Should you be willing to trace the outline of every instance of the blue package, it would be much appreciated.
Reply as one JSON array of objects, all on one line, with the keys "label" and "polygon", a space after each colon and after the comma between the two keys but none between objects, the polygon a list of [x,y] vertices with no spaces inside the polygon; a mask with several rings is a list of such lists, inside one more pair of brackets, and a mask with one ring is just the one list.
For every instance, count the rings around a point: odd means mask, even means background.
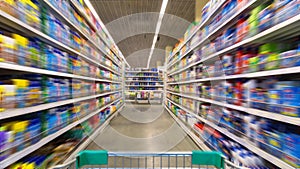
[{"label": "blue package", "polygon": [[276,23],[284,22],[286,20],[290,19],[290,18],[295,16],[300,13],[300,1],[298,0],[294,0],[292,1],[292,0],[285,3],[279,7],[277,9],[276,14],[275,18],[276,16]]},{"label": "blue package", "polygon": [[50,36],[55,39],[56,39],[57,24],[55,23],[56,19],[57,18],[53,17],[55,16],[50,13],[48,16],[47,21],[48,19],[48,24],[47,28],[48,27],[47,31],[49,36]]},{"label": "blue package", "polygon": [[265,70],[266,64],[268,62],[267,58],[268,60],[269,55],[267,54],[260,54],[258,55],[259,57],[259,62],[258,63],[259,71],[261,71]]},{"label": "blue package", "polygon": [[294,117],[300,117],[300,107],[285,106],[281,106],[281,114]]},{"label": "blue package", "polygon": [[280,61],[280,68],[287,68],[296,66],[300,66],[300,55],[298,51],[298,49],[294,50],[292,50],[281,53],[279,56],[281,60]]},{"label": "blue package", "polygon": [[282,101],[280,98],[282,94],[281,95],[281,90],[271,89],[269,89],[268,92],[268,100],[267,102],[271,104],[282,104],[281,100]]},{"label": "blue package", "polygon": [[64,44],[69,45],[70,41],[70,31],[69,33],[70,29],[67,25],[61,25],[62,29],[61,38],[61,40]]},{"label": "blue package", "polygon": [[51,70],[56,71],[55,64],[58,63],[58,59],[54,53],[54,51],[53,47],[49,46],[48,46],[46,51],[47,57],[47,62],[46,66],[47,64],[47,69]]},{"label": "blue package", "polygon": [[259,23],[258,29],[260,30],[258,31],[263,31],[269,28],[273,25],[274,11],[271,7],[268,7],[264,9],[260,12],[259,13],[258,19]]},{"label": "blue package", "polygon": [[223,47],[227,47],[234,44],[236,41],[236,28],[230,28],[224,33],[223,38],[223,39],[222,43],[227,45],[223,46]]},{"label": "blue package", "polygon": [[300,86],[286,86],[282,88],[282,104],[285,105],[296,106],[300,106],[300,101],[299,103],[300,97]]},{"label": "blue package", "polygon": [[64,41],[63,36],[64,25],[62,23],[59,19],[56,19],[55,22],[56,26],[57,24],[56,29],[57,27],[56,34],[56,39],[60,41],[61,42],[63,42]]},{"label": "blue package", "polygon": [[294,134],[284,134],[284,140],[285,144],[283,146],[283,151],[288,154],[292,155],[298,158],[300,158],[300,135]]}]

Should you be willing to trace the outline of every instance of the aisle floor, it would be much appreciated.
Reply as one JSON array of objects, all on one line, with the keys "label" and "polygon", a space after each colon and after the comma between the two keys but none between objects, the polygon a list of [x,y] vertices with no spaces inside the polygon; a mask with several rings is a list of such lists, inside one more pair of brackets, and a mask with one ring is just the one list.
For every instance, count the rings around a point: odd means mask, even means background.
[{"label": "aisle floor", "polygon": [[95,138],[93,142],[88,145],[86,149],[93,150],[105,149],[111,152],[159,152],[190,151],[199,149],[196,144],[192,141],[162,106],[163,105],[153,105],[139,104],[139,105],[127,103],[123,110],[119,113],[101,133]]}]

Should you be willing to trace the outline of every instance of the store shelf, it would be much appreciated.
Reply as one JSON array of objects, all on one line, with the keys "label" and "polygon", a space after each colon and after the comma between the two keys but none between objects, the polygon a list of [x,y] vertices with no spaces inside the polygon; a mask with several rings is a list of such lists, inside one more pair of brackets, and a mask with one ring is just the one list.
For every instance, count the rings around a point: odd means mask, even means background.
[{"label": "store shelf", "polygon": [[42,104],[35,106],[28,107],[22,108],[10,109],[3,112],[0,112],[0,120],[14,117],[32,113],[60,106],[78,102],[87,100],[92,99],[103,96],[116,93],[121,92],[121,90],[116,90],[118,91],[106,92],[100,94],[84,97],[77,98],[73,99],[64,100],[55,102]]},{"label": "store shelf", "polygon": [[150,73],[157,74],[160,72],[156,71],[142,71],[144,70],[138,71],[131,71],[127,70],[124,72],[129,73]]},{"label": "store shelf", "polygon": [[[222,1],[216,6],[207,18],[207,19],[202,22],[196,29],[183,43],[180,47],[167,58],[167,61],[169,61],[169,59],[175,56],[182,48],[183,47],[195,36],[197,32],[198,32],[217,14],[217,12],[219,12],[221,8],[226,1],[227,0],[224,0]],[[183,58],[185,56],[181,56],[181,57],[171,62],[173,63],[169,64],[168,63],[167,69]]]},{"label": "store shelf", "polygon": [[74,159],[79,152],[83,150],[101,133],[108,125],[111,120],[116,116],[117,116],[120,111],[124,108],[124,104],[122,104],[118,110],[111,114],[109,116],[104,123],[100,124],[100,126],[95,129],[93,133],[86,136],[86,140],[74,151],[68,157],[64,162],[65,163],[69,162]]},{"label": "store shelf", "polygon": [[94,64],[105,69],[110,71],[118,75],[120,75],[120,73],[104,65],[98,63],[98,61],[88,57],[81,53],[62,43],[45,34],[38,30],[25,23],[18,19],[12,16],[1,10],[0,11],[0,17],[1,23],[4,23],[14,28],[20,30],[18,31],[24,32],[24,31],[30,35],[34,35],[38,37],[45,42],[55,46],[55,47],[60,48],[67,51],[77,55],[81,57],[89,62]]},{"label": "store shelf", "polygon": [[127,99],[129,100],[125,99],[125,102],[135,102],[137,100],[131,100]]},{"label": "store shelf", "polygon": [[164,83],[164,81],[158,81],[144,80],[125,80],[125,82],[130,83],[136,83],[134,82],[139,83],[137,82],[146,83]]},{"label": "store shelf", "polygon": [[289,30],[296,29],[298,28],[296,28],[300,23],[300,14],[297,15],[270,28],[258,34],[253,36],[233,45],[222,50],[218,52],[214,52],[214,53],[200,60],[185,67],[180,69],[173,72],[172,75],[179,73],[192,67],[199,64],[216,57],[222,56],[222,55],[232,51],[240,47],[244,47],[245,46],[253,43],[260,42],[260,40],[277,37],[275,38],[277,38],[285,36],[285,35],[290,33]]},{"label": "store shelf", "polygon": [[124,85],[127,87],[164,87],[164,85]]},{"label": "store shelf", "polygon": [[[186,52],[175,62],[170,65],[171,66],[178,62],[179,61],[186,56],[195,49],[199,47],[204,44],[211,39],[219,32],[223,31],[229,24],[230,23],[234,20],[235,20],[246,11],[250,10],[248,9],[252,9],[255,7],[259,5],[259,0],[252,0],[252,1],[247,3],[247,5],[246,5],[238,11],[233,14],[230,18],[225,21],[219,26],[212,32],[204,38],[202,38],[202,40],[194,45]],[[181,70],[180,71],[176,71],[176,72],[170,74],[175,74],[180,72]]]},{"label": "store shelf", "polygon": [[[100,34],[96,26],[91,20],[91,18],[84,12],[86,11],[82,11],[82,8],[78,6],[77,2],[73,1],[75,0],[70,0],[71,3],[80,14],[80,15],[84,17],[84,18],[87,22],[95,31],[101,38],[104,43],[105,41],[105,43],[109,49],[111,46],[111,44],[106,40],[110,40],[108,39],[107,39]],[[112,49],[111,51],[114,53],[115,53]]]},{"label": "store shelf", "polygon": [[75,7],[82,17],[84,17],[84,18],[87,22],[93,29],[95,31],[99,30],[97,28],[91,20],[89,16],[83,11],[82,12],[82,8],[78,6],[77,2],[73,1],[75,0],[70,0],[71,4]]},{"label": "store shelf", "polygon": [[160,78],[160,76],[125,76],[125,78]]},{"label": "store shelf", "polygon": [[[198,141],[202,146],[203,142],[202,140],[205,140],[205,138],[203,138],[201,133],[194,128],[192,128],[193,131],[199,135],[200,138],[201,136],[201,139],[200,139],[193,133],[191,133],[193,136],[194,134],[196,138],[194,139],[192,136],[193,141]],[[180,119],[173,114],[169,108],[165,105],[165,109],[167,109],[167,110],[176,121],[179,120],[177,121],[181,121]],[[207,143],[203,145],[205,146],[209,149],[204,151],[212,151],[205,145],[207,144],[215,150],[218,151],[217,147],[214,147],[210,142],[206,141],[204,142]],[[228,166],[234,166],[236,168],[242,168],[240,167],[239,166],[228,161],[225,162],[228,164],[230,165]],[[247,167],[242,167],[245,169],[247,169]],[[190,134],[189,132],[188,134],[190,135]],[[184,124],[183,121],[182,123]]]},{"label": "store shelf", "polygon": [[171,102],[173,104],[179,107],[183,110],[193,115],[199,120],[210,126],[218,131],[223,134],[235,141],[241,145],[245,147],[254,153],[268,161],[273,164],[281,168],[288,169],[296,169],[280,159],[266,152],[254,145],[250,142],[247,140],[237,136],[211,122],[197,115],[190,110],[187,109],[179,104],[178,104],[167,98],[167,100]]},{"label": "store shelf", "polygon": [[0,162],[0,164],[1,168],[5,168],[21,159],[26,156],[32,153],[40,148],[53,140],[71,129],[78,125],[87,120],[101,111],[113,104],[121,100],[120,99],[120,98],[110,103],[91,113],[90,113],[82,118],[79,118],[79,120],[75,122],[52,134],[42,139],[38,142],[37,143],[26,148],[10,156],[6,159]]},{"label": "store shelf", "polygon": [[[95,46],[93,47],[96,47],[101,53],[106,55],[107,53],[106,51],[99,46],[97,44],[94,40],[90,38],[92,36],[88,35],[87,35],[77,26],[65,16],[57,9],[47,0],[43,0],[44,4],[46,4],[49,8],[52,12],[53,11],[61,18],[66,22],[73,28],[83,36]],[[113,59],[110,57],[106,57],[113,61],[117,66],[118,64],[118,62],[117,62]]]},{"label": "store shelf", "polygon": [[84,76],[72,74],[60,72],[43,69],[31,67],[19,65],[8,63],[0,62],[0,69],[4,69],[18,71],[33,73],[37,73],[40,74],[56,76],[69,78],[80,79],[84,80],[102,82],[116,83],[120,83],[122,82],[110,80],[104,79],[95,78]]},{"label": "store shelf", "polygon": [[185,124],[185,123],[181,121],[178,117],[177,118],[165,104],[164,106],[165,108],[171,116],[177,123],[190,137],[198,146],[201,150],[207,151],[211,151],[211,149],[205,145],[205,143],[198,138]]},{"label": "store shelf", "polygon": [[178,84],[186,84],[200,82],[212,81],[225,80],[235,79],[244,78],[256,78],[270,76],[284,75],[289,74],[293,74],[300,73],[300,66],[296,67],[284,68],[274,70],[264,71],[260,71],[258,72],[241,74],[233,75],[226,76],[216,77],[207,78],[190,80],[185,81],[173,82],[166,82],[171,85]]},{"label": "store shelf", "polygon": [[221,102],[210,99],[202,98],[195,96],[179,93],[171,91],[167,91],[168,93],[180,96],[191,99],[196,100],[202,102],[210,103],[215,105],[241,111],[252,115],[278,121],[281,122],[295,125],[300,126],[300,118],[296,117],[292,117],[275,113],[261,110],[257,109],[234,105]]},{"label": "store shelf", "polygon": [[138,92],[142,91],[149,92],[163,92],[163,90],[125,90],[128,92]]},{"label": "store shelf", "polygon": [[[76,2],[73,1],[75,0],[70,0],[70,1],[77,10],[85,19],[94,30],[96,31],[97,35],[99,35],[100,36],[102,40],[106,45],[109,49],[111,51],[121,60],[121,59],[118,55],[118,53],[117,53],[111,49],[111,46],[114,44],[109,43],[108,40],[111,41],[111,40],[104,37],[102,35],[94,24],[91,20],[89,16],[83,11],[82,12],[82,8],[80,8]],[[116,62],[115,60],[116,64],[118,64],[117,60]],[[108,53],[105,50],[106,54]],[[113,59],[115,58],[110,58]]]},{"label": "store shelf", "polygon": [[144,82],[151,83],[156,82],[163,83],[163,81],[153,81],[149,80],[151,81],[147,80],[149,81],[145,80],[125,80],[125,82]]},{"label": "store shelf", "polygon": [[201,62],[204,62],[208,60],[229,52],[230,52],[240,47],[243,47],[251,43],[260,42],[261,39],[267,39],[277,37],[275,38],[283,37],[287,34],[291,32],[288,31],[295,29],[299,26],[300,22],[300,14],[297,15],[266,30],[261,32],[256,35],[249,38],[233,45],[220,51],[206,57],[201,60]]}]

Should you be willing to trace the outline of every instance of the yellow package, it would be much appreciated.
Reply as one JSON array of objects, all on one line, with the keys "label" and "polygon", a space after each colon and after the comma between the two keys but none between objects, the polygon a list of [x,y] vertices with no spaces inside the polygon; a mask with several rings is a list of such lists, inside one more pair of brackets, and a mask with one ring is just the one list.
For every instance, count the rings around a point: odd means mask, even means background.
[{"label": "yellow package", "polygon": [[13,169],[20,169],[22,167],[22,163],[17,163],[19,164],[15,164],[10,168]]},{"label": "yellow package", "polygon": [[4,102],[3,104],[5,94],[5,90],[4,86],[1,86],[0,84],[0,112],[4,111],[5,109],[4,110],[3,106]]},{"label": "yellow package", "polygon": [[4,35],[0,34],[0,60],[1,62],[5,60],[1,57],[2,50],[3,40],[3,36]]},{"label": "yellow package", "polygon": [[18,122],[12,125],[12,130],[17,133],[17,132],[21,132],[25,131],[28,125],[29,125],[29,121],[20,121],[22,122]]},{"label": "yellow package", "polygon": [[18,89],[26,89],[29,85],[30,81],[29,83],[29,80],[21,79],[12,79],[14,85],[17,86]]}]

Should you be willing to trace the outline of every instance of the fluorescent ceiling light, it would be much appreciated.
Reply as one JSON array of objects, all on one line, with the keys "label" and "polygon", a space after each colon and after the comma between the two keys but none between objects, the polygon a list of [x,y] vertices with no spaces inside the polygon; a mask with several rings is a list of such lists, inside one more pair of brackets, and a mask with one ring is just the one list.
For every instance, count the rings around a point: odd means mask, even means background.
[{"label": "fluorescent ceiling light", "polygon": [[106,30],[106,26],[103,23],[99,16],[95,10],[93,6],[90,2],[89,0],[84,0],[85,3],[90,10],[92,14],[93,14],[100,24],[100,25],[108,36],[115,46],[121,56],[122,59],[124,60],[128,67],[131,67],[127,61],[118,47],[114,41],[114,40],[107,29]]},{"label": "fluorescent ceiling light", "polygon": [[147,68],[149,68],[151,59],[154,51],[158,36],[162,22],[163,17],[165,13],[166,8],[168,3],[168,0],[163,0],[161,8],[159,15],[158,21],[156,27],[155,33],[153,41],[151,48],[150,54],[149,55],[147,64]]}]

